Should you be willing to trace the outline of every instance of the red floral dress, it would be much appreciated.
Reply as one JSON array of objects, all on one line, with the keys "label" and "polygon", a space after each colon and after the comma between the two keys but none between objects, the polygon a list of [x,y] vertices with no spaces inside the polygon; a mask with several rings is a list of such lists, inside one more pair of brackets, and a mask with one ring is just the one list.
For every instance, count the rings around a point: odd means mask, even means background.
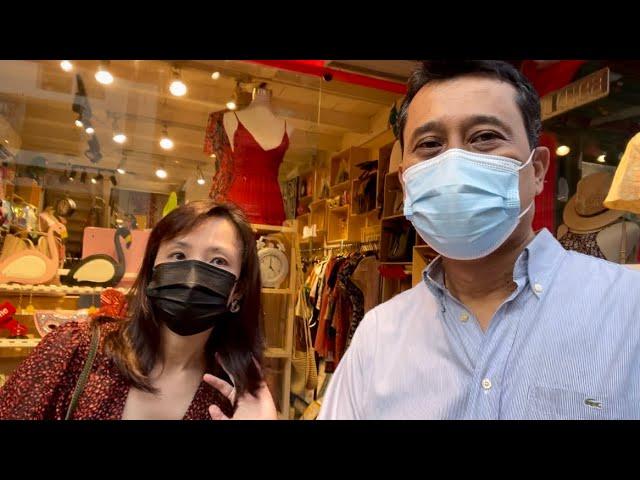
[{"label": "red floral dress", "polygon": [[[91,333],[88,323],[68,322],[45,336],[31,354],[18,367],[0,390],[0,419],[64,419],[76,384],[89,352]],[[116,322],[101,323],[101,342],[89,378],[72,417],[74,419],[121,420],[130,386],[113,362],[103,351],[104,336],[118,326]],[[207,408],[216,403],[228,416],[231,406],[229,401],[206,383],[202,381],[183,419],[188,420],[200,420],[211,419]]]}]

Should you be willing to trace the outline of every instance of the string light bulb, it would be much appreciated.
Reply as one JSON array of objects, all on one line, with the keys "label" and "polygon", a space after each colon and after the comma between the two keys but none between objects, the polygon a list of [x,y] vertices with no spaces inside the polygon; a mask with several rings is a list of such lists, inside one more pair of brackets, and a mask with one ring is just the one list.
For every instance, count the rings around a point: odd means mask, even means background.
[{"label": "string light bulb", "polygon": [[61,60],[60,66],[64,72],[70,72],[73,68],[73,64],[68,60],[63,60],[62,62]]},{"label": "string light bulb", "polygon": [[214,80],[218,80],[219,79],[221,75],[220,72],[216,71],[211,74],[211,78]]},{"label": "string light bulb", "polygon": [[571,150],[569,146],[565,145],[560,145],[556,150],[556,154],[559,156],[565,156],[569,154]]},{"label": "string light bulb", "polygon": [[232,100],[226,103],[226,105],[227,109],[231,110],[235,110],[237,107],[236,103]]}]

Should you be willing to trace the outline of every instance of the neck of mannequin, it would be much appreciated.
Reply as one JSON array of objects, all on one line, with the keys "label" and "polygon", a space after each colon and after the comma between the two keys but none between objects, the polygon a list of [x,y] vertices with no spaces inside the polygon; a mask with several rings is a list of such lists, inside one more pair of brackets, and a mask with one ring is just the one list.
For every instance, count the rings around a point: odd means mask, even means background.
[{"label": "neck of mannequin", "polygon": [[253,98],[250,106],[256,108],[254,107],[259,107],[270,108],[271,104],[271,100],[270,95],[267,91],[261,90],[256,90],[253,94]]}]

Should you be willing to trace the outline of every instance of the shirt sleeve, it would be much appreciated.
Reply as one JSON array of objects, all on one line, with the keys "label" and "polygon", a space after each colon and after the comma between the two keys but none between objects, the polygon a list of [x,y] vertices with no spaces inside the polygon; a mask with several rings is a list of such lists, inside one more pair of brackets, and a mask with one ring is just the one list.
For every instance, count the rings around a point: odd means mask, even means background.
[{"label": "shirt sleeve", "polygon": [[337,367],[331,379],[324,397],[318,420],[347,420],[366,419],[367,415],[365,410],[366,400],[370,387],[373,374],[373,360],[376,348],[375,337],[375,313],[370,311],[364,318],[359,327],[355,332],[352,342]]},{"label": "shirt sleeve", "polygon": [[0,390],[0,419],[37,420],[58,418],[61,412],[56,412],[56,408],[60,402],[70,395],[69,389],[61,388],[66,383],[67,368],[80,342],[82,329],[77,322],[69,322],[54,331],[46,335],[30,355],[20,364]]}]

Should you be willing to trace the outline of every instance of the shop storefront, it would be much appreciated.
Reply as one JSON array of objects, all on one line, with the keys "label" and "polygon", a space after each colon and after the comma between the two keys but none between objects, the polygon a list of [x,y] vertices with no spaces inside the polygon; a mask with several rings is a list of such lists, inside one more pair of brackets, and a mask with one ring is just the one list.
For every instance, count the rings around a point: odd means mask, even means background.
[{"label": "shop storefront", "polygon": [[[113,290],[126,295],[139,271],[151,229],[175,207],[198,199],[231,200],[242,207],[254,229],[262,273],[262,332],[266,341],[265,375],[281,418],[315,418],[326,386],[366,312],[420,282],[423,270],[437,255],[403,215],[403,193],[398,172],[402,157],[395,124],[413,61],[83,61],[0,61],[0,243],[0,384],[49,332],[68,321],[85,321],[113,300]],[[639,223],[633,212],[609,210],[602,205],[629,141],[640,129],[640,62],[540,62],[526,61],[517,63],[543,97],[543,144],[553,151],[543,194],[536,199],[535,229],[548,228],[566,248],[624,264],[638,264]]]}]

